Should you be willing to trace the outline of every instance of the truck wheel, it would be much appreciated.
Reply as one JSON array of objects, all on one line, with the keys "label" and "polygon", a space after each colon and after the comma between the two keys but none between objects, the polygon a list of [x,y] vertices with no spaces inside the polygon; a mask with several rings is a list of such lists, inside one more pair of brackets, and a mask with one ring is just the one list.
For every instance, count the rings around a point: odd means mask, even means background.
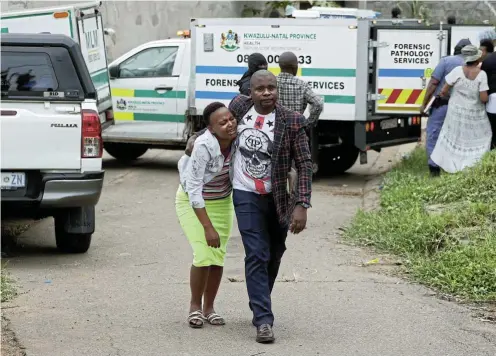
[{"label": "truck wheel", "polygon": [[56,244],[59,250],[66,253],[83,253],[87,252],[91,244],[92,235],[95,230],[95,206],[84,206],[86,207],[72,208],[67,208],[57,211],[54,216]]},{"label": "truck wheel", "polygon": [[57,247],[61,252],[68,253],[86,253],[91,245],[92,234],[88,233],[78,234],[64,232],[64,220],[62,219],[55,218],[55,231],[56,243]]},{"label": "truck wheel", "polygon": [[359,150],[354,145],[346,144],[341,145],[327,148],[319,149],[319,158],[318,173],[322,175],[335,175],[342,174],[353,166],[357,160],[359,154]]},{"label": "truck wheel", "polygon": [[137,159],[146,153],[149,147],[139,144],[132,144],[116,143],[110,142],[104,144],[104,148],[111,156],[118,160],[125,161],[132,161]]}]

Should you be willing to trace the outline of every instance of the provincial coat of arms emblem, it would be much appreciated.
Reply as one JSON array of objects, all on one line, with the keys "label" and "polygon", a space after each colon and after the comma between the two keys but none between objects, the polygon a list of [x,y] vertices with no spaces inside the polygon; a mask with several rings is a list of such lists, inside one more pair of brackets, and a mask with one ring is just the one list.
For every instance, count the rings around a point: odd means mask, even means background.
[{"label": "provincial coat of arms emblem", "polygon": [[222,48],[227,51],[232,52],[240,48],[239,45],[239,38],[237,34],[231,30],[230,30],[226,33],[222,33],[221,36],[221,48]]},{"label": "provincial coat of arms emblem", "polygon": [[118,109],[123,110],[125,110],[127,107],[127,103],[124,99],[120,99],[119,101],[118,99],[116,105]]}]

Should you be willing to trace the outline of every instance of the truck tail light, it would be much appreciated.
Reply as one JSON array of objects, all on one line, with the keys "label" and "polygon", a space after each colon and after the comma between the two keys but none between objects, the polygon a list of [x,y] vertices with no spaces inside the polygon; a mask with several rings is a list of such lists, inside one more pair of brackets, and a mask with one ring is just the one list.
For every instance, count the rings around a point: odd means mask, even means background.
[{"label": "truck tail light", "polygon": [[370,132],[374,131],[375,127],[375,125],[373,121],[369,122],[367,122],[366,125],[366,132]]},{"label": "truck tail light", "polygon": [[103,143],[101,133],[102,133],[100,120],[97,112],[93,110],[82,110],[82,145],[81,158],[101,158],[103,154]]}]

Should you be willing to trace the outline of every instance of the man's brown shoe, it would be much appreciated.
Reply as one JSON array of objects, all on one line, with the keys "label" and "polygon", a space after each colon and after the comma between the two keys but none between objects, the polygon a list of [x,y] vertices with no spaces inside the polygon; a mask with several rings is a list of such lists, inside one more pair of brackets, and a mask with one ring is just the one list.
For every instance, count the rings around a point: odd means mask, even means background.
[{"label": "man's brown shoe", "polygon": [[270,343],[274,342],[275,338],[273,333],[272,326],[268,324],[263,324],[257,327],[257,334],[256,341],[259,343]]}]

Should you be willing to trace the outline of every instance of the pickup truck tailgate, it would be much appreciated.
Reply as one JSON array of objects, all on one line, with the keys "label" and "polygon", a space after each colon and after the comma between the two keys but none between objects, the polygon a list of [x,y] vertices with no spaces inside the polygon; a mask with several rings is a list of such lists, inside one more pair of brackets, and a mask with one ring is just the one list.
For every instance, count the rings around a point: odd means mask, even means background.
[{"label": "pickup truck tailgate", "polygon": [[16,102],[2,101],[0,122],[1,126],[1,162],[2,170],[11,169],[34,169],[52,170],[62,169],[81,169],[81,126],[82,120],[80,104],[57,102],[52,103],[36,102]]}]

